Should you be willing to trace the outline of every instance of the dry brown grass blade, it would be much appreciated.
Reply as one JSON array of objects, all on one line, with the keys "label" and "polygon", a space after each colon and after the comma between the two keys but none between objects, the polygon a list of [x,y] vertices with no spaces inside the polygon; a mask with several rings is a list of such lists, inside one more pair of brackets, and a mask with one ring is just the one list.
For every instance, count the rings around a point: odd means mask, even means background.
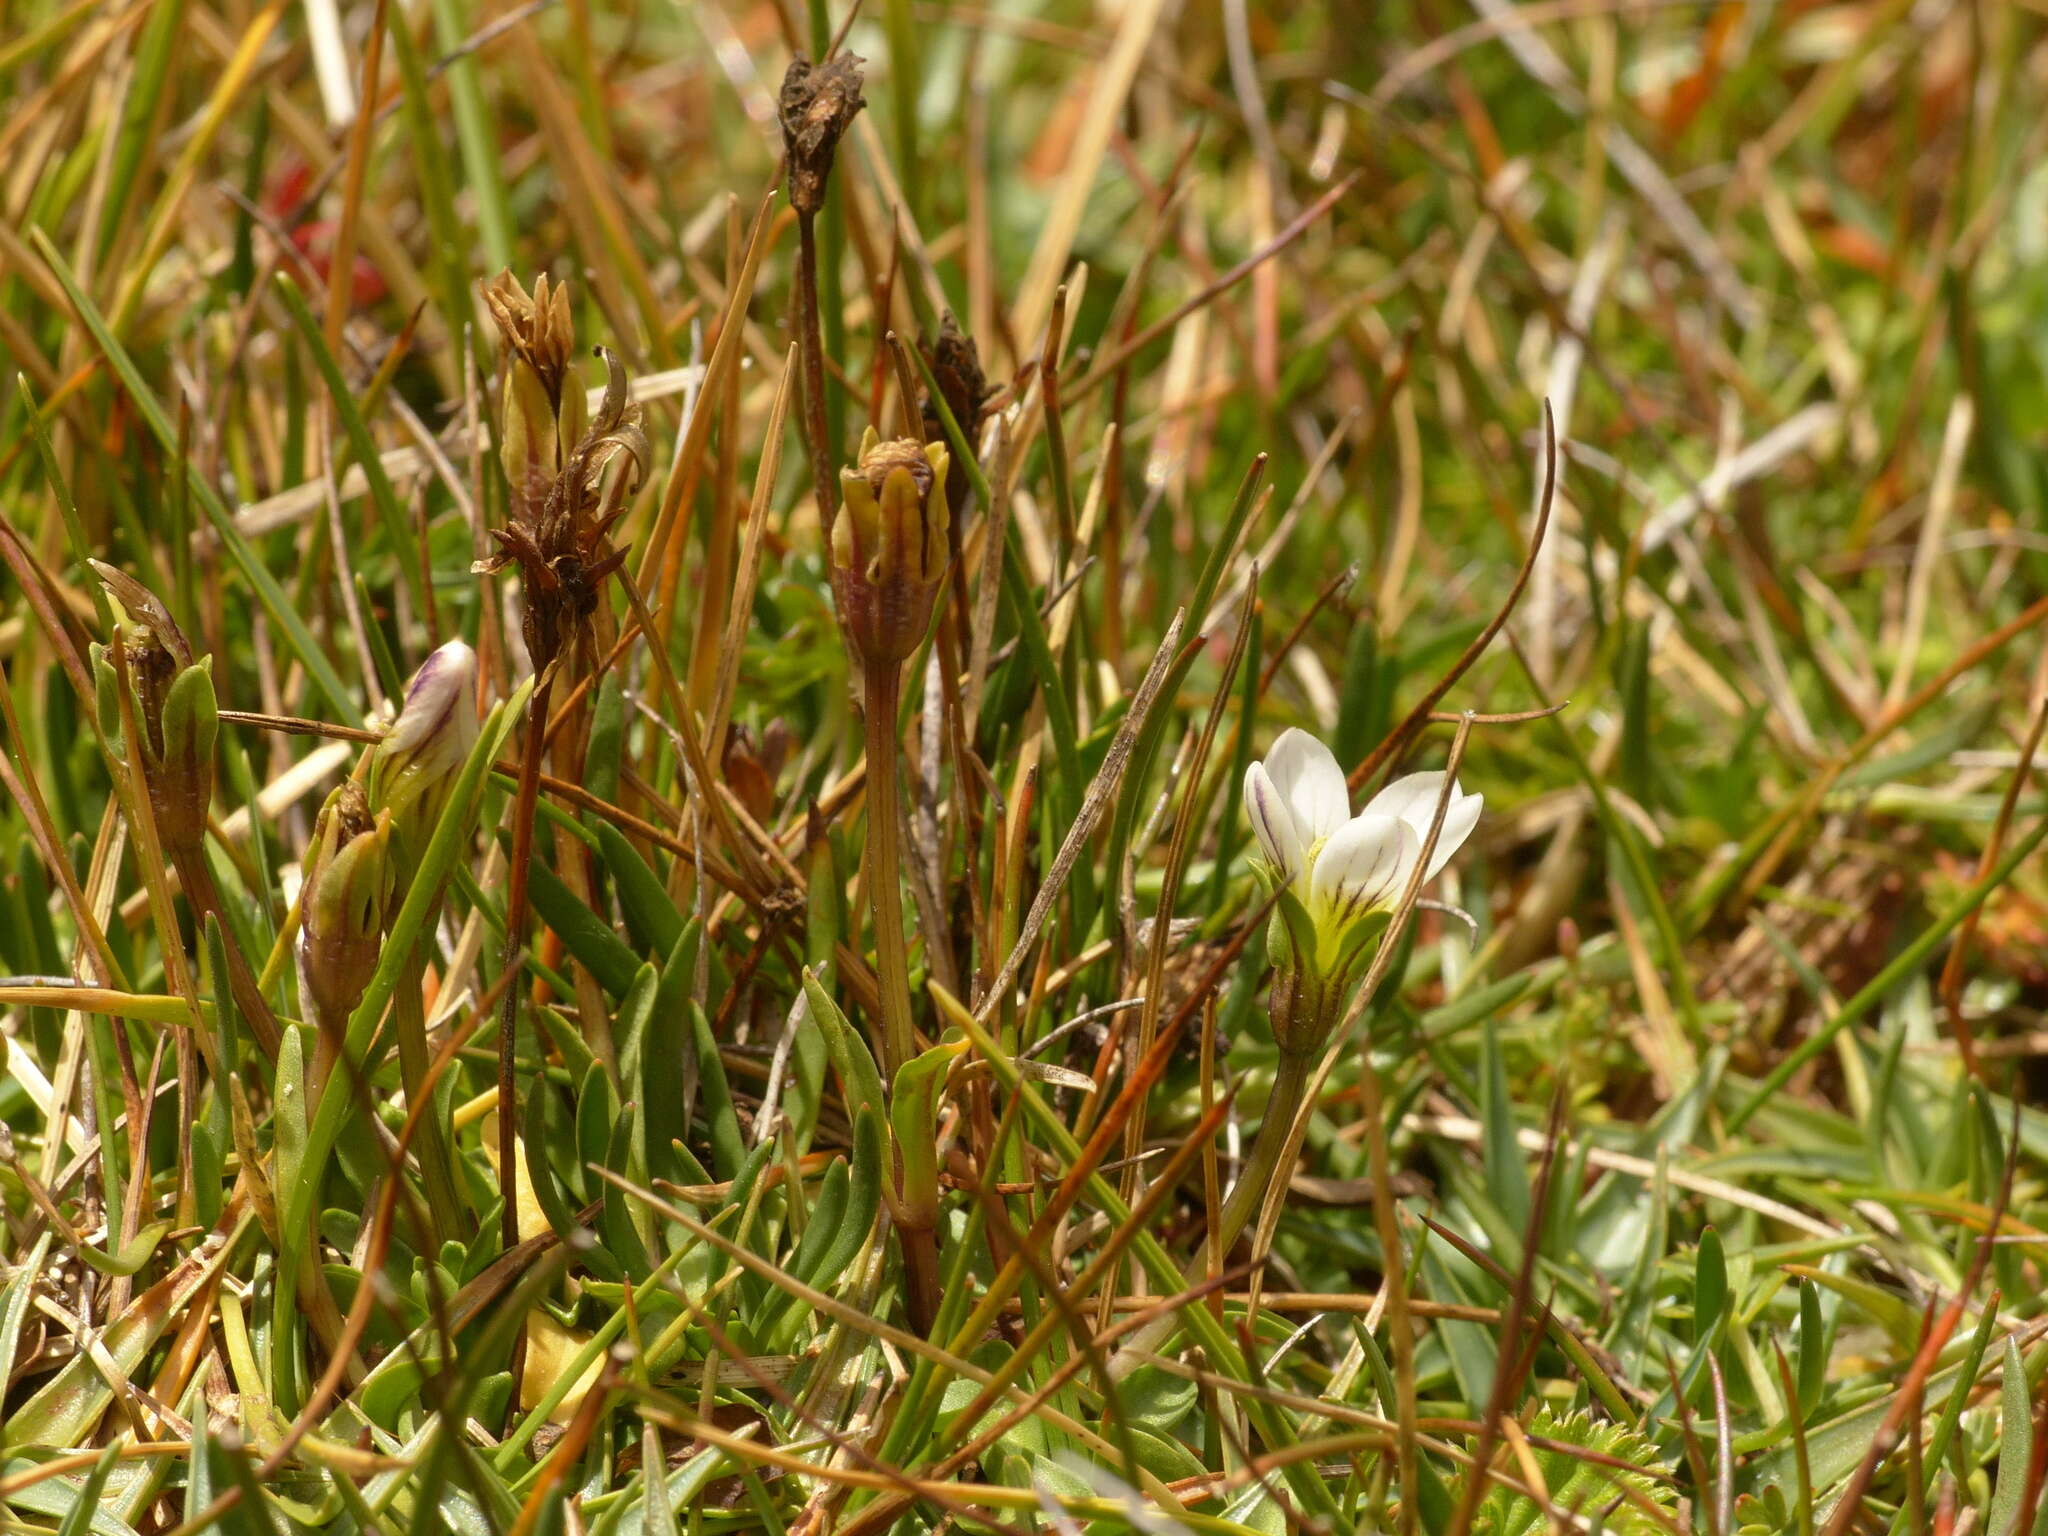
[{"label": "dry brown grass blade", "polygon": [[793,343],[785,355],[784,368],[764,435],[723,641],[717,656],[717,674],[709,708],[706,735],[708,760],[722,762],[727,729],[734,703],[745,636],[752,623],[754,598],[759,580],[763,546],[782,457],[787,419],[796,371],[796,348]]},{"label": "dry brown grass blade", "polygon": [[984,1022],[991,1018],[1017,980],[1026,959],[1036,945],[1060,893],[1106,809],[1115,798],[1139,732],[1154,703],[1178,649],[1184,615],[1178,613],[1167,629],[1102,764],[1083,798],[1079,814],[1066,835],[1027,912],[1014,943],[976,1014]]},{"label": "dry brown grass blade", "polygon": [[1544,541],[1555,496],[1558,463],[1556,438],[1546,405],[1543,493],[1525,558],[1508,593],[1490,622],[1468,645],[1450,669],[1440,677],[1400,722],[1346,778],[1354,791],[1400,753],[1428,719],[1438,703],[1481,656],[1506,623],[1527,584]]},{"label": "dry brown grass blade", "polygon": [[1136,332],[1093,363],[1088,371],[1067,393],[1068,400],[1076,402],[1114,376],[1135,355],[1236,284],[1260,266],[1293,244],[1346,196],[1358,182],[1361,173],[1355,173],[1327,191],[1258,250],[1204,286],[1170,312]]},{"label": "dry brown grass blade", "polygon": [[1088,95],[1087,115],[1074,138],[1059,190],[1041,231],[1011,312],[1015,332],[1027,338],[1043,332],[1053,296],[1064,273],[1104,155],[1145,50],[1164,8],[1163,0],[1137,0],[1122,11],[1115,39],[1104,57],[1102,75]]},{"label": "dry brown grass blade", "polygon": [[685,500],[697,484],[715,413],[704,408],[704,399],[716,395],[728,370],[737,369],[744,344],[744,318],[752,298],[755,280],[769,244],[775,193],[771,187],[760,203],[748,233],[746,251],[735,283],[719,319],[717,339],[703,373],[697,408],[691,412],[669,473],[655,520],[644,540],[636,580],[643,592],[667,559],[669,542],[679,536],[679,521]]}]

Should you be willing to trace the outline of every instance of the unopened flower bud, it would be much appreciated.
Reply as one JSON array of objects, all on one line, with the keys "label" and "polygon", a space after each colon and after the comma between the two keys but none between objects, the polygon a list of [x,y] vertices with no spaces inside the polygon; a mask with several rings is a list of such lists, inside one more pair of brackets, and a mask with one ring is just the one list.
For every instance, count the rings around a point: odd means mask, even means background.
[{"label": "unopened flower bud", "polygon": [[[203,842],[213,783],[213,754],[218,731],[218,712],[209,657],[196,659],[187,638],[155,595],[126,573],[94,560],[93,569],[127,616],[117,635],[130,689],[140,757],[157,831],[167,849],[178,852],[194,850]],[[94,646],[93,656],[102,728],[109,740],[125,743],[118,674],[106,647]]]},{"label": "unopened flower bud", "polygon": [[477,660],[473,650],[461,640],[451,640],[432,653],[413,676],[396,722],[373,751],[368,778],[370,805],[390,815],[399,844],[417,858],[444,808],[454,778],[468,758],[480,731],[475,699]]},{"label": "unopened flower bud", "polygon": [[303,977],[315,1019],[335,1023],[345,1020],[357,1005],[375,970],[395,874],[390,856],[391,818],[389,811],[372,812],[362,785],[349,779],[326,799],[304,861],[301,907],[300,957]]},{"label": "unopened flower bud", "polygon": [[950,553],[946,480],[951,458],[942,443],[920,444],[913,439],[880,440],[871,427],[864,436],[858,466],[841,471],[842,510],[832,531],[832,581],[843,621],[863,659],[870,664],[895,664],[909,657],[923,640]]}]

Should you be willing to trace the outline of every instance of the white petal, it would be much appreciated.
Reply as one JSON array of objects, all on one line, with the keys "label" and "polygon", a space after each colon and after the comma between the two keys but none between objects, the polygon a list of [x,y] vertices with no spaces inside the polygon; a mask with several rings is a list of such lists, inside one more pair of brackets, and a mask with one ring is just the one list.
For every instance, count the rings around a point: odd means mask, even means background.
[{"label": "white petal", "polygon": [[1331,836],[1350,819],[1349,794],[1343,771],[1328,746],[1302,730],[1291,728],[1280,734],[1264,761],[1265,770],[1291,809],[1297,830],[1306,844]]},{"label": "white petal", "polygon": [[1368,814],[1347,822],[1331,835],[1317,856],[1310,883],[1311,909],[1319,916],[1344,922],[1376,906],[1393,903],[1419,856],[1420,846],[1412,827],[1400,819]]},{"label": "white petal", "polygon": [[[1397,817],[1413,829],[1419,842],[1426,840],[1444,784],[1444,773],[1433,770],[1406,775],[1390,784],[1372,799],[1363,814]],[[1434,878],[1462,846],[1476,825],[1483,803],[1483,795],[1465,795],[1453,781],[1443,823],[1426,878]]]},{"label": "white petal", "polygon": [[1454,788],[1454,799],[1446,811],[1444,821],[1431,857],[1426,879],[1434,879],[1467,840],[1476,826],[1483,808],[1483,795],[1457,795]]},{"label": "white petal", "polygon": [[1247,769],[1244,785],[1244,796],[1248,818],[1268,861],[1283,880],[1292,881],[1305,865],[1303,844],[1285,800],[1260,762],[1254,761]]}]

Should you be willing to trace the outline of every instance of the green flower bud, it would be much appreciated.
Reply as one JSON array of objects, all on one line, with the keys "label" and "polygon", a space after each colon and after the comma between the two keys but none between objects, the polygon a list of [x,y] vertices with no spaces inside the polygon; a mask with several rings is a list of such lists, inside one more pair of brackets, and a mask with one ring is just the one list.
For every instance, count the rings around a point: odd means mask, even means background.
[{"label": "green flower bud", "polygon": [[368,799],[375,811],[389,813],[399,845],[414,859],[420,854],[442,812],[454,780],[474,747],[480,729],[475,700],[477,660],[472,648],[459,639],[440,646],[413,675],[397,720],[372,753],[368,777]]},{"label": "green flower bud", "polygon": [[842,619],[862,659],[873,666],[899,663],[912,655],[925,636],[950,553],[946,481],[951,459],[943,443],[920,444],[913,439],[880,440],[871,427],[864,435],[858,466],[841,470],[842,510],[831,532],[831,575]]},{"label": "green flower bud", "polygon": [[320,813],[305,859],[301,899],[300,959],[303,982],[315,1019],[338,1027],[356,1007],[375,970],[395,881],[395,864],[390,856],[391,818],[389,811],[372,812],[362,786],[349,779],[329,796]]}]

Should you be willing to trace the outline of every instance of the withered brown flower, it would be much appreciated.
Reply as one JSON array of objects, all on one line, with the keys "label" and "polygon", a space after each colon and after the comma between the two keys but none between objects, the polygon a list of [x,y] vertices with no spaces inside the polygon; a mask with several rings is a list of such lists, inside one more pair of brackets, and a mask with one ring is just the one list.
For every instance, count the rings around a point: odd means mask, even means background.
[{"label": "withered brown flower", "polygon": [[839,53],[820,66],[799,55],[793,59],[784,76],[777,103],[783,133],[792,207],[808,216],[821,210],[838,142],[862,107],[863,59],[848,53]]},{"label": "withered brown flower", "polygon": [[[490,530],[500,549],[476,568],[492,574],[516,563],[523,577],[523,637],[537,673],[568,651],[590,658],[603,581],[623,565],[626,552],[610,548],[608,534],[623,513],[651,458],[623,366],[607,348],[595,349],[609,370],[605,394],[596,416],[585,424],[586,401],[569,365],[574,343],[566,287],[539,281],[531,298],[510,274],[502,274],[484,292],[500,331],[505,375],[500,443],[512,495],[507,525]],[[622,472],[613,472],[621,454],[632,461]]]},{"label": "withered brown flower", "polygon": [[[936,337],[920,339],[920,347],[937,382],[939,394],[961,428],[964,441],[978,454],[984,407],[991,392],[984,375],[975,342],[961,330],[950,310],[943,313]],[[969,481],[965,459],[953,462],[946,477],[949,505],[964,510],[968,505]],[[942,442],[947,439],[933,398],[927,394],[921,411],[925,439]]]}]

